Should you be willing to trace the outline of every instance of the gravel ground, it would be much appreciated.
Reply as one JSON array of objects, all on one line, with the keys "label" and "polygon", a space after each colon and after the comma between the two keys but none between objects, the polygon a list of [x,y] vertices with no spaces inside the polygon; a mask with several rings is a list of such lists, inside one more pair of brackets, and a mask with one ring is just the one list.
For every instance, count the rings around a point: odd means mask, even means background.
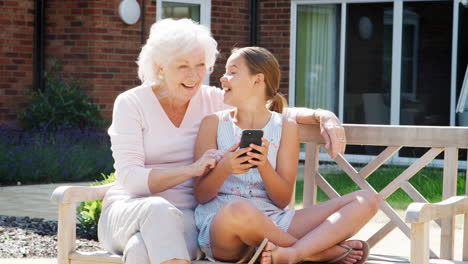
[{"label": "gravel ground", "polygon": [[[56,257],[57,251],[57,221],[47,220],[40,218],[6,216],[0,215],[0,258],[52,258]],[[77,246],[78,250],[85,252],[103,250],[97,241],[85,239],[84,240],[78,232]]]}]

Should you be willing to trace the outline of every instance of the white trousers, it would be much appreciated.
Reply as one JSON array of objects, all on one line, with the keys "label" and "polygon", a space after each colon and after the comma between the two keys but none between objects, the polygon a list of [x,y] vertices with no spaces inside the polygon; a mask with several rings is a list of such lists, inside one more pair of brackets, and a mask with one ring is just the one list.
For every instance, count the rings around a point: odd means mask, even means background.
[{"label": "white trousers", "polygon": [[159,264],[164,261],[176,258],[188,260],[201,258],[202,254],[198,246],[198,232],[194,220],[194,214],[193,210],[189,209],[180,210],[163,198],[159,197],[146,197],[142,198],[136,198],[113,202],[101,215],[98,226],[98,234],[99,240],[104,248],[109,251],[116,254],[122,254],[124,263],[129,264]]}]

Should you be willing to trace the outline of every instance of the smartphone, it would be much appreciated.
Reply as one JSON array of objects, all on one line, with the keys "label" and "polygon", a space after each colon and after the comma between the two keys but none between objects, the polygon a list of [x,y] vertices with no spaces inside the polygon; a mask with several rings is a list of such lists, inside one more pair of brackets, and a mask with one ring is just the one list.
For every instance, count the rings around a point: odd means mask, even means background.
[{"label": "smartphone", "polygon": [[[262,144],[261,138],[263,137],[263,130],[257,129],[252,129],[248,130],[243,130],[241,137],[240,146],[240,148],[245,148],[250,146],[250,144],[254,144],[259,146],[263,145]],[[252,148],[252,152],[256,153],[260,153],[256,150]],[[256,168],[257,166],[255,165],[250,168]],[[244,164],[248,163],[248,161],[241,163]],[[246,156],[246,154],[244,154],[240,156]]]}]

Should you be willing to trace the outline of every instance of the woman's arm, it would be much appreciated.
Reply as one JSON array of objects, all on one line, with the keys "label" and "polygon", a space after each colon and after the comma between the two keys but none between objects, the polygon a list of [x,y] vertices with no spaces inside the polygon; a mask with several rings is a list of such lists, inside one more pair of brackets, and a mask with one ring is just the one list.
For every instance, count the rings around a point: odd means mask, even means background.
[{"label": "woman's arm", "polygon": [[115,161],[114,165],[116,172],[117,182],[128,192],[135,195],[145,196],[167,190],[197,175],[201,175],[204,169],[215,165],[215,160],[206,158],[197,163],[172,169],[162,170],[147,168],[145,166],[145,157],[143,137],[144,121],[138,99],[134,94],[123,93],[117,97],[114,105],[113,116],[113,121],[108,131],[111,139],[111,144],[112,154]]},{"label": "woman's arm", "polygon": [[319,109],[297,108],[287,108],[285,114],[291,118],[296,120],[297,123],[302,124],[319,124],[322,137],[326,140],[325,149],[330,150],[332,158],[335,158],[339,153],[344,154],[346,146],[346,138],[345,131],[341,123],[334,113],[327,110]]},{"label": "woman's arm", "polygon": [[283,124],[281,140],[277,156],[276,171],[268,160],[268,154],[269,143],[263,138],[264,146],[257,149],[263,154],[248,153],[249,156],[259,159],[259,161],[251,160],[249,162],[258,166],[258,170],[263,180],[265,187],[270,198],[278,207],[283,208],[289,204],[293,191],[297,172],[299,153],[299,140],[297,124],[293,120],[284,119]]}]

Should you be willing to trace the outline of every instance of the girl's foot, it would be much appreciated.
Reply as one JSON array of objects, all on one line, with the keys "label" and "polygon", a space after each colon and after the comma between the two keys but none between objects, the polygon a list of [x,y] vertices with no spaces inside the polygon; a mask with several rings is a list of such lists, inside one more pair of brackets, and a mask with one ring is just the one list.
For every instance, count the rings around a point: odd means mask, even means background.
[{"label": "girl's foot", "polygon": [[271,242],[268,242],[264,249],[262,253],[262,256],[260,260],[260,264],[293,264],[297,262],[295,252],[291,248],[287,248],[279,247]]},{"label": "girl's foot", "polygon": [[[362,263],[364,258],[367,258],[368,250],[367,244],[364,245],[365,242],[358,240],[349,240],[342,243],[320,253],[321,256],[315,256],[319,258],[310,259],[313,261],[325,261],[329,263],[348,264]],[[260,260],[260,264],[294,264],[299,262],[295,253],[291,248],[287,248],[279,247],[269,241],[263,252]]]},{"label": "girl's foot", "polygon": [[[328,260],[329,263],[348,264],[353,264],[359,262],[363,259],[364,255],[364,246],[367,250],[367,245],[368,244],[364,245],[365,242],[358,240],[348,240],[350,241],[345,241],[329,250],[337,249],[334,250],[339,250],[340,253],[334,258]],[[367,256],[367,251],[366,254]]]}]

